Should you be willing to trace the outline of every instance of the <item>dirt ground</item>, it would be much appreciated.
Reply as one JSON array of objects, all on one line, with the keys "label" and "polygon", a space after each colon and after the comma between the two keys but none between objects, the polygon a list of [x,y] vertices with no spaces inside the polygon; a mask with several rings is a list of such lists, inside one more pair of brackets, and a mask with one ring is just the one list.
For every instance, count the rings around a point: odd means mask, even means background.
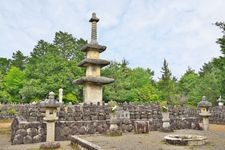
[{"label": "dirt ground", "polygon": [[[111,150],[225,150],[225,126],[223,125],[210,125],[209,127],[209,131],[187,130],[176,130],[175,132],[171,133],[165,133],[156,131],[152,131],[147,134],[137,134],[131,133],[123,134],[123,136],[116,137],[112,137],[101,135],[95,135],[89,136],[85,135],[80,138],[82,138],[88,141],[98,145],[104,149]],[[163,139],[164,135],[165,136],[169,134],[185,134],[202,135],[207,137],[208,141],[209,142],[205,145],[201,146],[176,146],[164,143]]]},{"label": "dirt ground", "polygon": [[[156,131],[152,131],[148,134],[141,134],[127,133],[122,136],[116,137],[112,137],[101,135],[85,135],[80,137],[84,139],[98,145],[104,149],[109,150],[215,150],[213,149],[220,150],[225,150],[225,126],[219,125],[210,125],[209,131],[205,132],[206,131],[186,130],[177,130],[172,133],[164,133]],[[209,142],[203,146],[176,146],[167,144],[162,141],[163,137],[169,134],[186,134],[203,135],[207,137]],[[0,121],[0,150],[38,150],[41,143],[35,144],[11,145],[10,140],[10,127],[11,121]],[[60,143],[62,147],[57,150],[74,150],[76,149],[70,146],[70,141],[64,141]]]},{"label": "dirt ground", "polygon": [[[225,132],[212,131],[204,132],[206,131],[188,130],[176,130],[175,132],[171,133],[164,133],[156,131],[152,131],[148,134],[132,134],[134,133],[123,134],[123,136],[115,137],[101,136],[103,135],[95,136],[97,135],[91,136],[83,136],[83,139],[87,140],[98,145],[104,149],[111,150],[194,150],[225,150]],[[176,146],[164,143],[162,139],[165,136],[169,134],[185,134],[202,135],[207,137],[209,142],[206,145],[202,146]]]}]

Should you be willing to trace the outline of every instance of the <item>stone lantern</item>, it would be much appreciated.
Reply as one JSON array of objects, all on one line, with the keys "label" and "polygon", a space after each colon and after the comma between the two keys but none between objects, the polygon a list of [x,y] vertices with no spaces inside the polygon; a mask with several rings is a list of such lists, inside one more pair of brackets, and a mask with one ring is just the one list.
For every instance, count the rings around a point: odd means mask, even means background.
[{"label": "stone lantern", "polygon": [[209,109],[212,105],[213,104],[207,101],[205,96],[203,96],[202,99],[198,104],[198,108],[200,108],[200,112],[199,115],[203,117],[203,129],[206,131],[208,131],[209,123],[209,117],[211,116],[211,112],[210,114]]},{"label": "stone lantern", "polygon": [[55,101],[55,96],[54,92],[50,92],[49,95],[48,99],[46,99],[40,103],[41,107],[45,108],[45,117],[42,119],[46,122],[47,130],[46,140],[47,142],[51,142],[55,141],[55,123],[58,119],[57,113],[57,109],[60,105],[60,104],[56,99]]},{"label": "stone lantern", "polygon": [[223,104],[225,100],[223,99],[222,99],[221,95],[217,101],[218,103],[219,108],[220,107],[221,107],[225,104]]}]

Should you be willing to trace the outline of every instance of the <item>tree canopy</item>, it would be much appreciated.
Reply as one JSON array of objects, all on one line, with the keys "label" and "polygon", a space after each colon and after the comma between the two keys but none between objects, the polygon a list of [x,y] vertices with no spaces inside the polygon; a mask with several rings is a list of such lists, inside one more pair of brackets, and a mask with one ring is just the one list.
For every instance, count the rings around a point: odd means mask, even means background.
[{"label": "tree canopy", "polygon": [[[59,88],[64,88],[64,101],[76,103],[82,101],[82,87],[73,84],[72,81],[79,78],[84,75],[84,69],[77,66],[80,61],[84,59],[85,55],[80,49],[88,42],[83,39],[77,39],[68,33],[59,31],[55,33],[54,39],[52,43],[47,42],[43,40],[39,40],[29,56],[26,56],[19,50],[13,53],[11,59],[4,58],[0,58],[0,102],[27,103],[43,100],[51,90],[57,94]],[[141,103],[145,102],[156,103],[156,102],[165,103],[173,105],[181,105],[186,104],[194,106],[200,101],[202,96],[204,95],[216,106],[216,101],[219,96],[225,97],[225,24],[222,22],[217,22],[215,25],[221,29],[223,36],[217,39],[222,55],[217,58],[213,58],[210,62],[206,62],[202,67],[198,73],[189,67],[185,73],[178,80],[173,76],[166,59],[163,60],[163,64],[161,70],[162,74],[158,81],[153,79],[154,71],[149,68],[143,68],[139,67],[133,68],[129,67],[129,63],[125,58],[119,62],[114,61],[108,66],[102,69],[102,75],[116,79],[114,83],[104,86],[103,91],[104,89],[103,99],[107,102],[111,100],[119,102],[134,102]]]}]

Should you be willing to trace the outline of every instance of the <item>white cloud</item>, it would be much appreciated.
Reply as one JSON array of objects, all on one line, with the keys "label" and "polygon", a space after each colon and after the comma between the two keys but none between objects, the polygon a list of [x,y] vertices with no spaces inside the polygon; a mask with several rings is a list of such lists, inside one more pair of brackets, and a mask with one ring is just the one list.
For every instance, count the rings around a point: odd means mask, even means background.
[{"label": "white cloud", "polygon": [[154,70],[159,77],[163,59],[166,58],[174,75],[178,76],[182,75],[189,66],[197,70],[201,67],[204,62],[210,61],[212,57],[216,57],[220,55],[219,47],[215,42],[217,38],[221,36],[219,28],[211,24],[217,21],[224,21],[225,17],[224,0],[198,0],[200,1],[192,0],[187,1],[181,0],[177,0],[165,1],[161,0],[157,1],[151,0],[141,1],[129,0],[123,1],[119,0],[109,1],[98,0],[94,1],[80,0],[58,0],[54,1],[48,0],[42,1],[36,0],[32,1],[20,0],[15,1],[9,0],[0,2],[0,56],[5,57],[10,57],[13,51],[20,49],[26,54],[30,52],[38,40],[42,39],[52,42],[55,32],[61,30],[71,33],[77,38],[82,37],[89,40],[90,34],[90,25],[88,21],[92,12],[95,11],[100,19],[98,31],[99,37],[99,43],[108,46],[108,50],[101,55],[109,60],[119,60],[126,58],[132,67],[140,66],[144,67],[148,67]]}]

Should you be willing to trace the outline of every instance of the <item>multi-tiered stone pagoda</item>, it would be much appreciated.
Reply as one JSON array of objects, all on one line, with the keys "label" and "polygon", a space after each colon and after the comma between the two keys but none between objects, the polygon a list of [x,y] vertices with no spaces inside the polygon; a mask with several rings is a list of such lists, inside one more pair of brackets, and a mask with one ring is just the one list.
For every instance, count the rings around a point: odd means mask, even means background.
[{"label": "multi-tiered stone pagoda", "polygon": [[91,41],[82,48],[81,50],[86,53],[86,58],[78,64],[78,66],[87,68],[86,69],[86,76],[74,81],[76,84],[80,84],[84,86],[83,88],[84,100],[85,103],[93,103],[95,104],[99,102],[102,103],[102,87],[104,84],[108,84],[114,82],[114,79],[109,78],[101,76],[100,71],[101,68],[110,64],[110,62],[106,60],[100,59],[100,53],[106,50],[106,46],[99,45],[97,41],[97,22],[100,20],[97,18],[95,13],[92,13],[92,18],[88,21],[91,22]]}]

